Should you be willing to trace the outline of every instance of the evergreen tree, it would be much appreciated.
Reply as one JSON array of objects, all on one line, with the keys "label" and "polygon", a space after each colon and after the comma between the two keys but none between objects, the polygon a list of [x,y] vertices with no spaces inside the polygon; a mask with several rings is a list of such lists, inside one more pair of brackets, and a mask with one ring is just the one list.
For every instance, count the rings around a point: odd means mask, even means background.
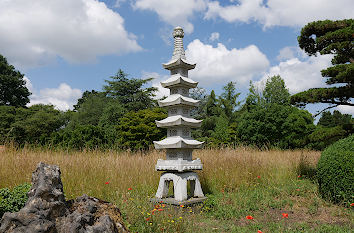
[{"label": "evergreen tree", "polygon": [[103,87],[107,97],[112,98],[118,101],[129,111],[136,111],[149,108],[156,106],[156,101],[151,98],[155,96],[154,92],[158,90],[155,87],[143,88],[145,84],[153,80],[153,78],[143,79],[135,79],[137,78],[128,79],[127,76],[129,76],[120,69],[115,76],[109,77],[113,80],[104,80],[108,84]]},{"label": "evergreen tree", "polygon": [[291,103],[301,106],[305,105],[308,103],[326,103],[338,105],[347,105],[354,106],[350,99],[354,97],[354,42],[354,19],[344,19],[346,20],[331,21],[329,20],[313,22],[308,24],[302,29],[301,34],[298,38],[299,46],[309,55],[317,55],[318,51],[321,55],[326,54],[334,54],[332,61],[333,66],[321,71],[323,77],[327,78],[326,84],[330,85],[335,84],[342,84],[339,86],[334,86],[326,88],[314,88],[296,94],[291,97]]}]

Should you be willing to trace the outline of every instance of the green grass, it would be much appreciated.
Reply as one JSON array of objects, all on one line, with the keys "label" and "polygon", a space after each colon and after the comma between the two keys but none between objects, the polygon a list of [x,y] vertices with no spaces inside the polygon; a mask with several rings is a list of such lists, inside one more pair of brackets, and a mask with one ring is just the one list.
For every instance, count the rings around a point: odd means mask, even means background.
[{"label": "green grass", "polygon": [[[158,158],[164,158],[164,152],[153,151],[145,155],[141,154],[93,151],[79,152],[73,152],[9,148],[0,153],[0,187],[12,187],[24,182],[29,182],[36,165],[40,161],[59,165],[62,172],[62,178],[67,199],[75,198],[85,193],[116,204],[122,213],[125,224],[131,232],[256,232],[260,230],[264,232],[352,232],[354,215],[353,207],[347,206],[335,205],[320,198],[317,188],[316,179],[316,166],[320,153],[312,151],[259,151],[246,148],[214,150],[203,150],[195,151],[194,155],[202,160],[204,164],[204,169],[198,173],[200,177],[203,189],[208,198],[205,204],[191,207],[155,206],[148,200],[156,193],[160,173],[154,171],[154,166]],[[252,220],[245,219],[248,215],[253,216]],[[288,218],[283,218],[283,213],[288,214]]]}]

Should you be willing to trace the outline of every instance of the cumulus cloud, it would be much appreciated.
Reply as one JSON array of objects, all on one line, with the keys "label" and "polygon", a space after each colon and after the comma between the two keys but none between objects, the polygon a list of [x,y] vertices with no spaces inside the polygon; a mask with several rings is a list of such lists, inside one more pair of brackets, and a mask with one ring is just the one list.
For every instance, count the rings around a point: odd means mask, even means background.
[{"label": "cumulus cloud", "polygon": [[219,40],[220,34],[218,32],[214,32],[212,33],[211,34],[211,35],[209,39],[210,41],[214,41]]},{"label": "cumulus cloud", "polygon": [[105,3],[94,0],[33,0],[31,1],[23,0],[0,1],[0,52],[8,58],[8,59],[17,66],[24,67],[36,66],[45,64],[59,56],[71,62],[86,62],[95,60],[97,56],[109,54],[121,54],[129,52],[141,50],[141,47],[137,44],[136,37],[132,34],[128,33],[124,27],[124,19],[117,13],[108,8]]},{"label": "cumulus cloud", "polygon": [[345,105],[341,105],[337,107],[336,106],[337,110],[338,110],[342,113],[346,114],[350,114],[354,116],[354,107],[352,106]]},{"label": "cumulus cloud", "polygon": [[179,26],[183,27],[186,33],[191,33],[194,28],[193,24],[189,20],[194,14],[198,12],[205,11],[206,7],[206,0],[170,0],[166,1],[156,0],[136,0],[133,6],[135,9],[144,10],[148,10],[153,11],[158,14],[161,20],[173,26]]},{"label": "cumulus cloud", "polygon": [[269,62],[265,54],[264,54],[254,45],[250,45],[244,48],[236,49],[237,48],[227,49],[222,43],[218,43],[216,48],[211,45],[205,44],[197,39],[196,39],[187,46],[186,55],[189,61],[197,63],[197,65],[195,69],[191,71],[191,77],[203,85],[207,85],[223,83],[230,81],[234,81],[241,85],[248,85],[249,81],[265,72],[269,66]]},{"label": "cumulus cloud", "polygon": [[214,19],[219,17],[228,22],[249,22],[254,21],[258,22],[266,27],[277,26],[302,26],[312,21],[328,19],[335,20],[353,17],[354,2],[351,0],[340,0],[336,1],[328,0],[299,0],[295,1],[289,0],[240,0],[233,4],[222,6],[219,1],[212,1],[208,2],[208,9],[205,15],[205,19]]},{"label": "cumulus cloud", "polygon": [[56,88],[49,88],[41,89],[38,93],[33,87],[32,83],[28,77],[23,77],[26,82],[26,86],[32,94],[30,97],[30,103],[27,105],[29,106],[37,104],[47,104],[54,105],[56,109],[64,111],[71,109],[73,109],[73,105],[76,104],[78,98],[82,96],[81,90],[71,88],[67,83],[62,83]]},{"label": "cumulus cloud", "polygon": [[279,62],[279,64],[274,66],[270,67],[269,71],[255,84],[261,86],[266,82],[267,78],[276,75],[280,75],[284,80],[287,87],[288,87],[291,94],[297,93],[306,90],[310,88],[321,87],[326,87],[325,80],[321,75],[321,70],[331,66],[331,60],[333,57],[333,55],[320,55],[316,57],[312,56],[308,56],[299,50],[291,49],[291,56],[284,56],[284,50],[289,52],[288,48],[280,50],[278,57],[282,57],[283,61]]}]

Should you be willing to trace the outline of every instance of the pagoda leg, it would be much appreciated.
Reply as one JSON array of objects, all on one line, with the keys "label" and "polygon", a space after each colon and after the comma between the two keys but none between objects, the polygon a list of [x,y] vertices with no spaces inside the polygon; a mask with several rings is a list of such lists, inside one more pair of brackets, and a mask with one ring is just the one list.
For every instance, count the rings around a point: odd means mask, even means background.
[{"label": "pagoda leg", "polygon": [[157,192],[155,196],[158,198],[164,198],[168,196],[169,186],[170,181],[168,176],[166,176],[166,173],[161,175]]},{"label": "pagoda leg", "polygon": [[173,181],[174,183],[174,197],[176,201],[182,201],[187,200],[187,181],[186,177],[181,176],[177,175],[176,174]]}]

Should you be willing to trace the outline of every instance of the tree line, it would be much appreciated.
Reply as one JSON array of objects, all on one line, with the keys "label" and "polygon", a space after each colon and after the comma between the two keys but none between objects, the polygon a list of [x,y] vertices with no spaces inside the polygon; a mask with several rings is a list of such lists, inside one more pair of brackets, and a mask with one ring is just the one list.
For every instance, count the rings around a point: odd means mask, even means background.
[{"label": "tree line", "polygon": [[[317,125],[314,124],[314,119],[310,113],[302,108],[305,104],[320,102],[333,104],[331,108],[340,104],[352,105],[351,100],[354,96],[353,85],[353,44],[354,20],[343,20],[339,21],[321,21],[310,23],[304,27],[298,39],[300,47],[310,55],[335,53],[332,62],[333,66],[322,71],[322,75],[327,79],[326,84],[343,84],[339,86],[324,88],[315,88],[291,96],[281,76],[269,77],[263,87],[257,88],[251,81],[247,97],[241,101],[234,82],[230,82],[225,85],[221,94],[217,96],[213,90],[208,94],[204,88],[191,89],[190,96],[200,100],[200,106],[191,112],[192,117],[203,120],[202,126],[193,132],[194,138],[205,142],[207,147],[249,145],[261,148],[277,147],[283,149],[305,148],[321,150],[330,144],[353,133],[353,117],[348,114],[343,114],[336,110],[332,113],[328,111],[324,111]],[[159,108],[154,98],[156,87],[143,87],[153,79],[129,78],[124,71],[118,70],[117,74],[106,80],[102,90],[85,91],[73,109],[65,112],[57,110],[51,105],[35,105],[28,107],[30,93],[25,85],[24,75],[8,64],[6,58],[0,55],[0,144],[12,142],[21,146],[25,144],[80,149],[89,148],[145,150],[152,146],[152,141],[164,138],[166,134],[165,129],[157,128],[155,122],[168,116],[166,110]]]}]

